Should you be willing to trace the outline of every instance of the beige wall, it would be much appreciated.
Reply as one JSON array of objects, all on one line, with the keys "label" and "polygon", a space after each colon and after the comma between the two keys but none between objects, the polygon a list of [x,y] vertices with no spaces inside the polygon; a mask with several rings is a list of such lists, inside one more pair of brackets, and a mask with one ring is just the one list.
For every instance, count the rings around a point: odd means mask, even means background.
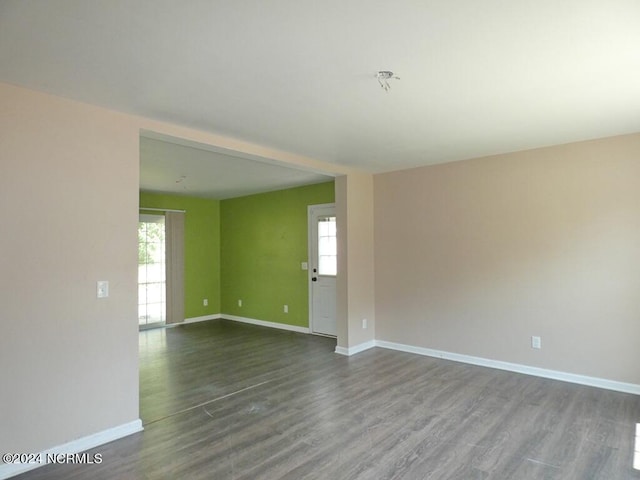
[{"label": "beige wall", "polygon": [[[326,174],[347,175],[343,200],[349,199],[352,231],[343,238],[351,245],[358,238],[365,238],[365,251],[356,251],[343,268],[353,268],[352,280],[368,275],[368,284],[356,285],[343,296],[353,318],[373,312],[373,281],[367,270],[372,264],[361,260],[372,255],[372,177],[346,168],[221,136],[120,113],[0,83],[0,209],[2,224],[0,267],[0,363],[2,378],[0,393],[0,452],[37,452],[138,420],[137,291],[137,233],[139,173],[139,136],[141,131],[192,141]],[[110,298],[96,299],[96,281],[110,281]],[[367,219],[364,224],[356,219],[363,213]],[[372,329],[365,332],[363,338],[373,337]],[[360,331],[352,336],[358,341]]]},{"label": "beige wall", "polygon": [[[631,383],[640,384],[640,188],[640,134],[636,134],[378,175],[375,179],[376,339]],[[542,336],[542,350],[531,349],[531,335]]]},{"label": "beige wall", "polygon": [[[0,421],[0,452],[35,452],[138,419],[138,393],[136,297],[136,250],[138,171],[139,153],[137,128],[129,117],[73,102],[0,84],[0,207],[2,222],[0,273],[0,363],[2,374]],[[96,299],[96,283],[99,279],[110,281],[110,298]]]},{"label": "beige wall", "polygon": [[[336,197],[338,244],[337,310],[338,318],[338,346],[345,348],[357,346],[375,339],[374,288],[373,228],[373,176],[369,174],[352,174],[336,178]],[[362,329],[362,319],[368,319],[368,329]]]}]

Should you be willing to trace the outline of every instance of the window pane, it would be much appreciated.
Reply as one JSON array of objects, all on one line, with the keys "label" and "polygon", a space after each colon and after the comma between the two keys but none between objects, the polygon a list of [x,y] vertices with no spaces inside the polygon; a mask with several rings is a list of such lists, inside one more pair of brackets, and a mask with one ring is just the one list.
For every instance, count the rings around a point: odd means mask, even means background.
[{"label": "window pane", "polygon": [[328,235],[335,237],[336,235],[336,217],[330,217],[329,220],[331,220],[327,223],[328,231]]},{"label": "window pane", "polygon": [[142,305],[146,304],[146,297],[147,299],[146,290],[146,285],[142,284],[138,284],[138,304]]},{"label": "window pane", "polygon": [[337,250],[336,227],[336,216],[320,218],[318,224],[318,273],[321,275],[336,275],[337,269]]},{"label": "window pane", "polygon": [[319,256],[319,275],[336,275],[337,271],[337,257],[332,255],[328,255],[324,256]]},{"label": "window pane", "polygon": [[318,244],[318,251],[320,256],[329,255],[335,255],[335,240],[330,237],[320,237]]}]

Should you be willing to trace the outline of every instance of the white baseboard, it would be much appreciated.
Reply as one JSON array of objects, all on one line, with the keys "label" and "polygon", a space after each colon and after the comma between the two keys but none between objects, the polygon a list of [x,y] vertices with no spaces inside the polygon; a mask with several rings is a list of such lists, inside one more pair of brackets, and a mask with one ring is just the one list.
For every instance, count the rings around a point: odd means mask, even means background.
[{"label": "white baseboard", "polygon": [[503,370],[578,384],[626,393],[640,395],[640,385],[575,374],[500,361],[420,347],[413,346],[391,342],[376,340],[375,345],[379,347],[454,361],[475,365]]},{"label": "white baseboard", "polygon": [[335,353],[347,356],[351,356],[369,349],[376,346],[376,340],[372,340],[367,342],[363,343],[350,347],[344,347],[336,346]]},{"label": "white baseboard", "polygon": [[[367,342],[350,347],[335,346],[335,353],[347,356],[351,356],[374,347],[378,347],[464,363],[519,373],[605,389],[625,393],[640,395],[640,385],[547,369],[455,353],[380,340],[372,340]],[[185,320],[185,323],[220,318],[257,325],[294,331],[302,333],[310,333],[310,329],[296,326],[224,314],[218,314],[209,316]]]},{"label": "white baseboard", "polygon": [[41,459],[40,463],[16,464],[0,464],[0,480],[3,480],[34,469],[46,465],[48,455],[65,454],[74,454],[82,452],[124,437],[139,432],[143,430],[142,421],[139,419],[134,421],[92,434],[72,441],[52,448],[42,452],[38,455]]},{"label": "white baseboard", "polygon": [[255,319],[226,314],[220,314],[220,318],[234,321],[238,322],[245,323],[267,327],[285,330],[292,331],[300,333],[310,333],[310,329],[306,327],[303,327],[286,324]]},{"label": "white baseboard", "polygon": [[186,324],[218,319],[219,319],[223,316],[222,315],[218,313],[219,314],[214,314],[196,317],[188,318],[184,319],[182,323]]}]

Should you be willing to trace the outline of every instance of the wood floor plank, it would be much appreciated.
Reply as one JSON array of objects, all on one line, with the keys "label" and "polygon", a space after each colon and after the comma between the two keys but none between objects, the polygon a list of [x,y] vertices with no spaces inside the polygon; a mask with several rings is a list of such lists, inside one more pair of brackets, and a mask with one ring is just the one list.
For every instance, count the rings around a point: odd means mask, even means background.
[{"label": "wood floor plank", "polygon": [[392,479],[469,480],[586,480],[639,480],[640,472],[632,468],[636,424],[640,421],[640,397],[496,370],[376,348],[348,358],[333,353],[336,340],[219,320],[190,325],[140,333],[140,405],[145,431],[97,448],[89,453],[101,453],[104,460],[101,465],[49,465],[15,478],[24,480],[139,479],[294,480],[388,480]]}]

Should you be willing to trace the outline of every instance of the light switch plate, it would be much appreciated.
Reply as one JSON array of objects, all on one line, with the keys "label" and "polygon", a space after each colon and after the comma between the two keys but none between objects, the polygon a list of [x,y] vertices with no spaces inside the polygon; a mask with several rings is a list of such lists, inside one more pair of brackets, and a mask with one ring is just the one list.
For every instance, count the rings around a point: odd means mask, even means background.
[{"label": "light switch plate", "polygon": [[301,262],[301,269],[304,270],[308,270],[308,262]]},{"label": "light switch plate", "polygon": [[109,296],[109,282],[107,281],[97,281],[97,298],[105,298]]}]

